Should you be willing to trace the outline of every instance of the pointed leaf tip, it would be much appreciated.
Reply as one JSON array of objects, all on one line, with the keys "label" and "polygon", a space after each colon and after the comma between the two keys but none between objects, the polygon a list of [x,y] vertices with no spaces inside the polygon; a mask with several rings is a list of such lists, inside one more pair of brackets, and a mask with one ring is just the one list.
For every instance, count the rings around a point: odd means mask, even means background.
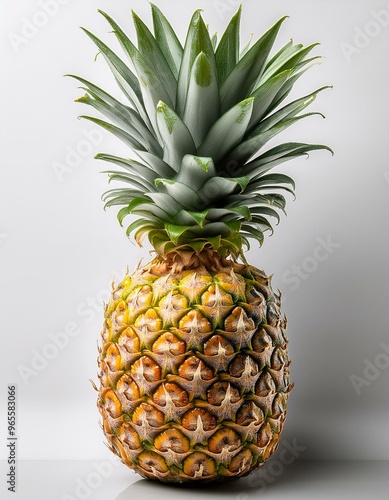
[{"label": "pointed leaf tip", "polygon": [[236,122],[237,123],[241,124],[243,121],[245,116],[247,112],[251,113],[254,101],[254,97],[250,97],[237,104],[241,107],[241,112],[239,116],[237,117]]},{"label": "pointed leaf tip", "polygon": [[212,80],[212,70],[211,65],[205,53],[202,51],[198,56],[195,62],[195,72],[194,74],[197,85],[203,87],[207,87],[211,84]]}]

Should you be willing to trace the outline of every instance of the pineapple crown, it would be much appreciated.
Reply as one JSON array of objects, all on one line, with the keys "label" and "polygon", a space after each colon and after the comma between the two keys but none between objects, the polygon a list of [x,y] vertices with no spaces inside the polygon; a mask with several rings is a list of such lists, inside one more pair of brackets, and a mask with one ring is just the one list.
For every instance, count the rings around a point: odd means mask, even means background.
[{"label": "pineapple crown", "polygon": [[171,25],[157,6],[151,4],[154,34],[134,12],[133,19],[137,36],[137,47],[109,15],[99,10],[110,25],[129,61],[129,66],[101,40],[84,28],[105,59],[127,101],[122,103],[94,84],[78,76],[69,75],[81,82],[86,94],[76,101],[92,106],[110,121],[88,116],[81,116],[107,130],[123,141],[136,156],[137,160],[100,153],[95,157],[115,165],[121,170],[108,170],[109,180],[124,182],[123,187],[107,191],[103,196],[105,207],[120,206],[118,217],[121,226],[126,216],[132,215],[136,217],[127,228],[127,236],[132,233],[140,246],[145,234],[157,252],[164,256],[175,250],[200,252],[210,249],[225,255],[242,256],[242,245],[249,247],[249,239],[255,239],[262,245],[265,230],[273,231],[270,219],[280,220],[279,211],[285,211],[286,200],[281,191],[294,192],[294,181],[283,173],[267,173],[279,164],[318,149],[331,149],[324,145],[288,142],[263,151],[265,144],[277,134],[303,118],[321,113],[302,113],[324,87],[287,104],[283,103],[295,83],[319,56],[308,56],[317,43],[305,47],[290,41],[271,57],[271,50],[279,30],[286,16],[280,19],[257,41],[240,48],[240,30],[241,8],[233,16],[219,41],[216,34],[211,37],[199,10],[194,11],[183,47]]}]

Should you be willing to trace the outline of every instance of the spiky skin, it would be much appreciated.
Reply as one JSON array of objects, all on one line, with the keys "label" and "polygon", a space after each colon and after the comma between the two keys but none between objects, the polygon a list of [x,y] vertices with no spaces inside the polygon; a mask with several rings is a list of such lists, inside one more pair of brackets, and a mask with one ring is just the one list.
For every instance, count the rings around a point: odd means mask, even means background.
[{"label": "spiky skin", "polygon": [[157,257],[145,267],[137,269],[132,276],[127,275],[114,290],[106,311],[99,360],[100,370],[99,409],[102,415],[104,432],[111,449],[127,465],[144,477],[165,482],[220,481],[243,476],[260,467],[276,449],[286,416],[286,405],[290,389],[286,326],[286,318],[281,316],[281,296],[272,290],[270,277],[253,267],[208,254],[185,260]]}]

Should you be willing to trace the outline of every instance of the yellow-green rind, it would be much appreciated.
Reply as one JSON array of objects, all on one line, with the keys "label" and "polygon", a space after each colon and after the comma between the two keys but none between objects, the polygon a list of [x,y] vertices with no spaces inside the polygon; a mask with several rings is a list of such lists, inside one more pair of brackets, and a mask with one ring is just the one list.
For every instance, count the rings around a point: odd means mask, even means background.
[{"label": "yellow-green rind", "polygon": [[222,481],[243,476],[262,466],[276,449],[285,420],[287,399],[290,390],[286,322],[280,311],[280,296],[271,289],[271,278],[255,268],[217,257],[199,259],[191,254],[184,265],[182,260],[157,258],[144,268],[140,268],[114,288],[106,312],[99,359],[100,367],[100,383],[98,405],[102,416],[104,432],[111,450],[128,466],[144,477],[172,483]]}]

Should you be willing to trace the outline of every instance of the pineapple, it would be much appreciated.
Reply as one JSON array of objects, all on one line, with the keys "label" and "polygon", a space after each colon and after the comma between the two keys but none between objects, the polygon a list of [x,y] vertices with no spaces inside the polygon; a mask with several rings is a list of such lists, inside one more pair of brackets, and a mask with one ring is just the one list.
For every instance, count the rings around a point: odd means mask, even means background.
[{"label": "pineapple", "polygon": [[172,483],[221,481],[244,476],[263,465],[277,447],[286,416],[288,395],[291,389],[285,317],[281,312],[281,294],[272,289],[271,276],[247,263],[243,252],[252,238],[262,244],[265,231],[272,231],[271,218],[278,222],[286,202],[282,189],[294,194],[294,180],[282,173],[267,173],[278,164],[317,149],[330,149],[325,145],[288,142],[263,150],[266,143],[280,132],[301,119],[317,113],[302,113],[324,87],[291,102],[283,103],[297,80],[319,56],[308,56],[316,44],[305,47],[292,41],[270,56],[278,32],[285,18],[281,19],[253,44],[240,48],[240,7],[219,40],[210,34],[199,9],[192,16],[184,45],[180,43],[170,23],[156,5],[152,4],[153,34],[136,13],[132,13],[138,41],[136,46],[114,20],[101,10],[129,61],[124,63],[103,41],[84,29],[106,60],[126,100],[124,104],[94,84],[73,74],[87,94],[77,100],[94,108],[110,120],[84,116],[121,139],[129,147],[129,158],[100,153],[96,157],[120,169],[108,171],[110,181],[120,181],[122,186],[108,191],[103,197],[106,207],[117,206],[120,225],[127,216],[133,216],[127,230],[140,245],[146,235],[157,255],[115,286],[106,309],[99,356],[98,406],[109,448],[128,466],[144,477]]}]

